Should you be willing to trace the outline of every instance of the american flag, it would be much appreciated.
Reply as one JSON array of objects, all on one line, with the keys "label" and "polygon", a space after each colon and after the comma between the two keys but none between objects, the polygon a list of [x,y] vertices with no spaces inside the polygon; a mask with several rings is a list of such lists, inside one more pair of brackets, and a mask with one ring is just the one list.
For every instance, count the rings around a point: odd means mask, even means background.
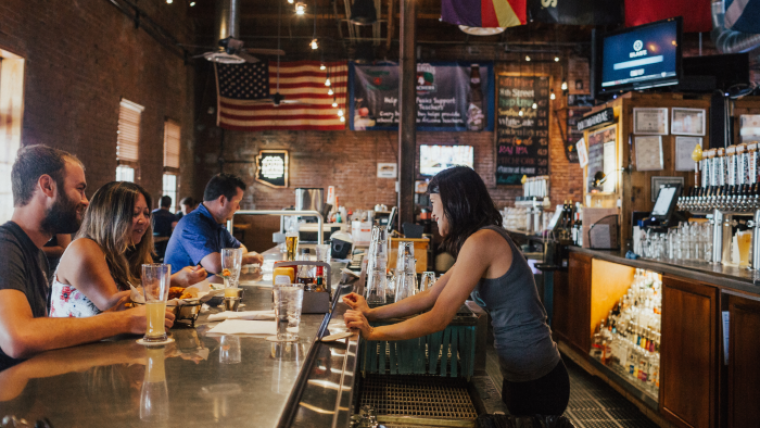
[{"label": "american flag", "polygon": [[[247,131],[282,130],[345,130],[345,123],[340,121],[339,109],[345,110],[348,73],[347,62],[320,63],[316,61],[280,62],[279,91],[286,101],[300,101],[296,104],[282,103],[277,107],[270,103],[263,103],[259,100],[271,97],[277,90],[277,62],[249,64],[215,64],[217,80],[218,106],[217,124],[224,129]],[[325,84],[328,74],[334,95],[328,95],[328,88]],[[320,70],[321,64],[326,65],[326,70]],[[339,106],[332,107],[334,100]]]}]

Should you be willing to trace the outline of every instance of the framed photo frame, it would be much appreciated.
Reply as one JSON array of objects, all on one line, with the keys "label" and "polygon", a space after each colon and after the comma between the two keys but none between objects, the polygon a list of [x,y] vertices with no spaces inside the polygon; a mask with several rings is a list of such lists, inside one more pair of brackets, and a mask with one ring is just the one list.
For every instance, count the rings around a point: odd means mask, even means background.
[{"label": "framed photo frame", "polygon": [[664,169],[664,161],[662,141],[662,136],[634,136],[635,154],[635,165],[637,171],[658,171]]},{"label": "framed photo frame", "polygon": [[668,108],[633,108],[633,133],[641,135],[668,135],[669,131],[668,124]]},{"label": "framed photo frame", "polygon": [[287,188],[289,185],[289,154],[288,150],[260,150],[259,154],[256,158],[256,167],[255,180],[270,187],[277,188]]},{"label": "framed photo frame", "polygon": [[683,189],[684,181],[684,177],[660,176],[652,176],[651,179],[651,200],[654,204],[656,201],[660,188],[667,184],[680,184]]},{"label": "framed photo frame", "polygon": [[706,133],[706,109],[690,108],[685,108],[673,107],[671,110],[671,134],[675,135],[698,136],[704,136]]},{"label": "framed photo frame", "polygon": [[695,167],[694,168],[695,163],[691,157],[692,153],[697,145],[698,145],[704,149],[703,144],[703,137],[679,136],[675,136],[675,171],[694,171]]},{"label": "framed photo frame", "polygon": [[756,141],[760,140],[760,115],[740,115],[739,120],[740,134],[741,142],[745,142]]},{"label": "framed photo frame", "polygon": [[397,178],[397,163],[377,163],[377,178]]}]

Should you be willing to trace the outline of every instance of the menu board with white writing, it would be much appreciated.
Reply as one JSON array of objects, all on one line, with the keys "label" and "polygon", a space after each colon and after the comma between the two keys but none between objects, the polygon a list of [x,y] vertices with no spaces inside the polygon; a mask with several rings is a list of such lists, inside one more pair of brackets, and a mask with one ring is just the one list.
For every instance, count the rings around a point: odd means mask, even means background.
[{"label": "menu board with white writing", "polygon": [[496,177],[497,184],[519,185],[523,176],[531,177],[549,174],[549,78],[544,76],[516,76],[498,75],[497,82]]}]

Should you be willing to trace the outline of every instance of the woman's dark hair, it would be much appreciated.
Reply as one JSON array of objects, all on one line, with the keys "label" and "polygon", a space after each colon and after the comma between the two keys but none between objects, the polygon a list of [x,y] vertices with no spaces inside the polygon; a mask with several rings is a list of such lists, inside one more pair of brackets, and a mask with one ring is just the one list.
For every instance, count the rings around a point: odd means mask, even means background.
[{"label": "woman's dark hair", "polygon": [[497,209],[482,179],[473,169],[463,166],[457,166],[443,170],[434,176],[428,186],[429,194],[440,194],[444,214],[448,221],[450,229],[442,244],[443,248],[456,257],[463,244],[469,236],[485,226],[502,226],[502,215]]}]

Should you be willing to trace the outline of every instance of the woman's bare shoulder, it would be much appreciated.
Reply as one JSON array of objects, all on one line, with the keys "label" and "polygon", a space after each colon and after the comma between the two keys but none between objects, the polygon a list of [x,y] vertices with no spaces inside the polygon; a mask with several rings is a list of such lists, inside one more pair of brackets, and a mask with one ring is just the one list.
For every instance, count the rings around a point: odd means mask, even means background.
[{"label": "woman's bare shoulder", "polygon": [[94,241],[88,238],[78,238],[71,243],[66,249],[62,257],[61,262],[78,260],[84,262],[94,259],[102,260],[104,254],[100,246]]}]

